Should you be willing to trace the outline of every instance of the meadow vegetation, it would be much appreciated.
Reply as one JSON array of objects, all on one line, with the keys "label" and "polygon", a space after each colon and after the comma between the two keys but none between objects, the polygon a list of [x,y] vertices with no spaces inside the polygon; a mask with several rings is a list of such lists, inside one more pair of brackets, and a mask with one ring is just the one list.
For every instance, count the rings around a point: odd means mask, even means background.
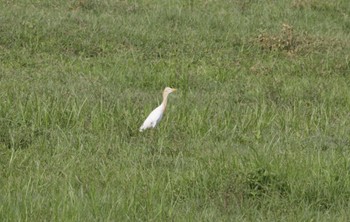
[{"label": "meadow vegetation", "polygon": [[[166,1],[144,0],[112,0],[34,1],[18,0],[10,1],[0,0],[0,221],[270,221],[347,221],[350,216],[350,18],[350,2],[346,0],[229,0],[172,0]],[[170,96],[166,115],[157,129],[139,133],[138,129],[150,111],[160,103],[162,90],[167,85],[179,90]]]}]

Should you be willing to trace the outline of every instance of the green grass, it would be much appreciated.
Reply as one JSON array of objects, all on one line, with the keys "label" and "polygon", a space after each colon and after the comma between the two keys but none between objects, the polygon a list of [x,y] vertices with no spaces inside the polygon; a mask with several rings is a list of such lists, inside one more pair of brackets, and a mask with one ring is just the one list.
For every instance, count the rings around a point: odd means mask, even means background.
[{"label": "green grass", "polygon": [[[349,217],[350,179],[350,40],[350,4],[348,0],[328,1],[324,0],[218,1],[191,0],[165,1],[144,0],[140,1],[85,0],[75,1],[0,1],[0,221],[270,221],[347,221]],[[138,129],[150,111],[160,103],[162,90],[166,85],[180,89],[170,97],[168,110],[160,125],[154,130],[139,133]]]}]

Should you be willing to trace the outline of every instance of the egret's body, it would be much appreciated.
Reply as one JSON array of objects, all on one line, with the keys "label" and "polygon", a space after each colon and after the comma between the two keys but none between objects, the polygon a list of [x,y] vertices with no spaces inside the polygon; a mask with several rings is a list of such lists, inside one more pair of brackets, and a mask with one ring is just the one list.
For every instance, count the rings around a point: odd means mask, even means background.
[{"label": "egret's body", "polygon": [[169,94],[176,91],[177,90],[169,87],[166,87],[163,92],[163,100],[161,104],[155,109],[151,112],[142,125],[139,130],[140,130],[140,132],[144,131],[145,129],[152,128],[156,127],[156,126],[161,120],[165,111],[167,104],[167,98]]}]

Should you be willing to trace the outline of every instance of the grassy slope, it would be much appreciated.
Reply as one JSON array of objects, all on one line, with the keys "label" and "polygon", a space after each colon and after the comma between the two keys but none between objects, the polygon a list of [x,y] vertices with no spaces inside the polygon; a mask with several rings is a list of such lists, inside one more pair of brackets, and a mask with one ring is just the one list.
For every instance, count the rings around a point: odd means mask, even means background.
[{"label": "grassy slope", "polygon": [[[67,221],[108,220],[199,220],[316,220],[347,220],[350,194],[349,123],[350,98],[349,89],[350,22],[349,17],[350,6],[347,0],[275,1],[146,1],[31,1],[18,0],[13,3],[2,1],[0,5],[0,215],[0,220],[52,220]],[[158,129],[140,135],[138,128],[146,116],[159,102],[162,88],[168,85],[180,88],[177,93],[171,96],[167,113]]]}]

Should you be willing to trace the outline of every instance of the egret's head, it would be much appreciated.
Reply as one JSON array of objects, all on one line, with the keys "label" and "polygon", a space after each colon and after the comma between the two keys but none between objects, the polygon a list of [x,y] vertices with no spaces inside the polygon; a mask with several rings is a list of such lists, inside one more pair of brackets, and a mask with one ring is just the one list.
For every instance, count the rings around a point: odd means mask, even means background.
[{"label": "egret's head", "polygon": [[163,93],[165,94],[169,94],[176,91],[178,89],[167,87],[165,88]]}]

